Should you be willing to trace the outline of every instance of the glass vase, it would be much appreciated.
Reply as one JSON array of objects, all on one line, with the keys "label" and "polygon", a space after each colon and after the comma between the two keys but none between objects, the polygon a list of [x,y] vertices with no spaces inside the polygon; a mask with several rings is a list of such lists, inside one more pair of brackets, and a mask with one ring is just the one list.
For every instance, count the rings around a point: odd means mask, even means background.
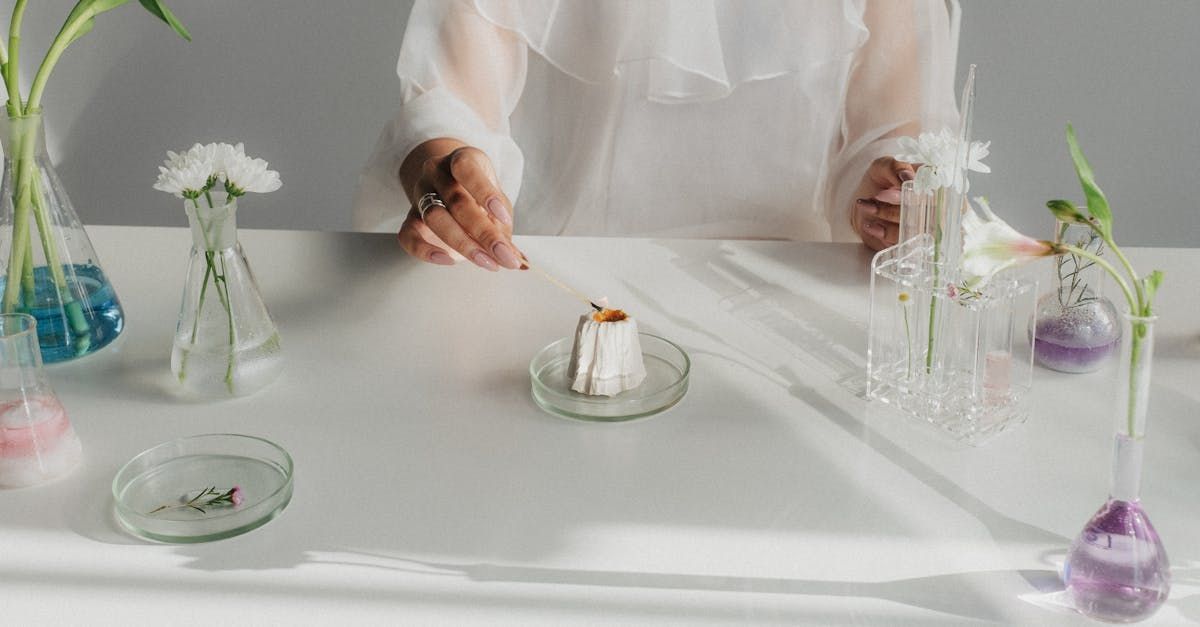
[{"label": "glass vase", "polygon": [[79,464],[82,454],[81,444],[61,404],[51,388],[43,368],[36,321],[30,314],[0,314],[0,487],[10,488],[32,486],[65,475]]},{"label": "glass vase", "polygon": [[[1035,358],[1039,364],[1054,370],[1071,373],[1082,373],[1096,371],[1116,352],[1122,325],[1116,306],[1100,292],[1100,269],[1094,261],[1074,254],[1066,254],[1055,257],[1055,275],[1051,290],[1039,298],[1036,314],[1031,320],[1030,332],[1035,338]],[[1099,256],[1103,256],[1103,241],[1088,225],[1062,223],[1057,223],[1055,242],[1070,244]]]},{"label": "glass vase", "polygon": [[237,236],[236,222],[237,198],[226,198],[224,194],[212,194],[184,202],[193,241],[171,361],[172,371],[184,389],[195,394],[211,397],[243,396],[255,392],[270,383],[281,372],[283,364],[279,333],[269,314]]},{"label": "glass vase", "polygon": [[123,330],[123,313],[117,296],[46,152],[41,114],[0,118],[0,139],[3,143],[4,165],[0,211],[0,279],[3,283],[2,313],[29,313],[37,319],[38,339],[44,360],[49,363],[65,361],[92,353],[111,343]]},{"label": "glass vase", "polygon": [[1125,315],[1115,397],[1116,423],[1110,494],[1105,503],[1086,525],[1069,550],[1063,573],[1067,591],[1077,609],[1090,617],[1111,622],[1134,622],[1151,616],[1167,599],[1170,588],[1169,560],[1161,541],[1139,499],[1146,417],[1149,398],[1155,319]]}]

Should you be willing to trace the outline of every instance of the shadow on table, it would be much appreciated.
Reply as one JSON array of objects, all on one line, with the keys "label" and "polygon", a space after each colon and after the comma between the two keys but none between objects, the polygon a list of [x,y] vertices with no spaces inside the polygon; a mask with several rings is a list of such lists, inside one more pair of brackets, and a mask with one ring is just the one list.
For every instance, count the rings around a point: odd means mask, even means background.
[{"label": "shadow on table", "polygon": [[[379,553],[340,551],[324,557],[317,551],[305,553],[304,563],[332,564],[426,576],[447,577],[474,582],[718,592],[805,596],[874,598],[969,619],[1001,622],[1011,615],[1003,610],[1012,606],[997,604],[995,590],[1013,587],[1014,577],[1020,577],[1019,586],[1028,586],[1039,595],[1052,595],[1063,590],[1057,572],[1050,570],[1003,570],[968,572],[875,582],[837,581],[778,578],[563,569],[478,563],[460,564],[403,558]],[[191,565],[204,569],[225,570],[219,563],[238,559],[209,554]],[[745,601],[731,603],[729,618],[736,618]],[[604,604],[603,598],[585,594],[588,606]],[[696,611],[693,605],[687,612],[675,607],[668,615],[685,616]],[[565,603],[547,595],[535,603]],[[336,590],[322,587],[326,596],[339,596]],[[465,601],[473,596],[468,590],[459,594]],[[517,594],[505,601],[519,604]],[[772,619],[801,617],[774,615]],[[665,612],[672,606],[668,604],[658,608]],[[235,551],[220,554],[228,557]]]},{"label": "shadow on table", "polygon": [[[865,369],[865,328],[849,320],[847,312],[832,310],[823,303],[764,281],[742,267],[729,251],[709,248],[704,258],[682,258],[675,263],[695,280],[719,294],[735,294],[743,299],[730,313],[740,318],[742,312],[752,311],[754,320],[763,326],[799,357],[824,366],[817,369],[856,395],[861,391],[853,384]],[[792,396],[811,407],[834,424],[979,520],[997,541],[1069,545],[1070,539],[999,512],[908,451],[879,434],[869,424],[869,419],[861,420],[802,380],[788,363],[773,365],[692,320],[669,309],[651,295],[628,283],[627,288],[637,297],[640,306],[653,311],[679,328],[699,333],[715,344],[727,349],[727,355],[707,354],[739,364],[786,388]],[[849,263],[850,267],[833,278],[850,282],[850,273],[858,273],[863,269]],[[806,259],[787,258],[781,261],[803,273]],[[805,254],[806,249],[795,248],[803,254],[820,255],[822,250]],[[675,250],[681,256],[691,250]]]}]

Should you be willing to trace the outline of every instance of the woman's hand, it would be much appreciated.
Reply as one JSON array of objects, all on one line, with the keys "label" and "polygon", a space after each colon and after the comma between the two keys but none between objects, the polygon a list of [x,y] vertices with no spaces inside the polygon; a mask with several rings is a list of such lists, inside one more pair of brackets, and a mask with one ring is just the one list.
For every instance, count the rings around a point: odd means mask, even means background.
[{"label": "woman's hand", "polygon": [[[421,144],[406,157],[398,174],[413,206],[398,234],[399,243],[408,254],[424,261],[441,265],[455,264],[452,252],[456,252],[481,268],[496,272],[501,266],[515,270],[522,266],[520,253],[511,241],[512,227],[511,204],[498,185],[493,166],[484,152],[453,139],[435,139]],[[417,201],[426,193],[436,193],[446,207],[433,206],[427,210],[423,219],[416,208]]]},{"label": "woman's hand", "polygon": [[897,244],[900,218],[900,187],[903,182],[915,178],[914,165],[883,156],[871,163],[856,192],[851,210],[851,224],[866,246],[876,251]]}]

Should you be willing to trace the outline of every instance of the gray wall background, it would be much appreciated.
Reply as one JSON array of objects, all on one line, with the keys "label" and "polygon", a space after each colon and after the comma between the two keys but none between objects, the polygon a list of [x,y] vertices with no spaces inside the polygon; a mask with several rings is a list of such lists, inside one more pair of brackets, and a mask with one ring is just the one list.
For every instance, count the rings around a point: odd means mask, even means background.
[{"label": "gray wall background", "polygon": [[[94,32],[75,44],[60,63],[46,93],[50,151],[85,223],[179,225],[185,221],[177,201],[150,188],[166,149],[185,148],[195,141],[245,141],[249,153],[267,159],[283,176],[283,190],[245,203],[238,220],[246,227],[346,230],[356,176],[383,122],[392,114],[399,93],[393,67],[411,0],[342,0],[338,2],[299,2],[295,0],[177,0],[169,4],[195,37],[188,44],[132,2],[98,18]],[[1065,147],[1063,126],[1072,121],[1117,212],[1119,239],[1134,245],[1196,246],[1200,236],[1194,179],[1200,164],[1200,43],[1194,32],[1200,21],[1200,2],[1185,0],[965,0],[959,57],[960,75],[969,63],[979,64],[976,138],[992,140],[992,175],[975,177],[972,190],[990,196],[995,208],[1023,231],[1050,233],[1044,200],[1054,197],[1081,198]],[[72,2],[30,2],[26,19],[25,85]],[[9,15],[13,0],[0,1],[0,14]]]}]

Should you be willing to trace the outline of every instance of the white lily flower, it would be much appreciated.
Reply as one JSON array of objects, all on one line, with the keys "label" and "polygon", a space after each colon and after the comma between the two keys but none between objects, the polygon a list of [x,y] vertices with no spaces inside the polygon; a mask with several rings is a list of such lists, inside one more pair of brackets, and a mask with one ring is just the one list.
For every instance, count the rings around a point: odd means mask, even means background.
[{"label": "white lily flower", "polygon": [[242,148],[240,144],[224,154],[225,159],[224,168],[226,191],[232,196],[237,197],[249,192],[260,193],[268,193],[281,188],[281,181],[278,172],[267,169],[268,163],[261,159],[248,157],[242,151],[239,155],[237,151]]},{"label": "white lily flower", "polygon": [[1051,242],[1034,239],[1018,232],[992,212],[985,197],[974,198],[983,217],[975,211],[969,210],[964,213],[962,222],[963,234],[963,251],[961,268],[964,288],[979,290],[998,273],[1006,269],[1040,258],[1057,254],[1056,245]]}]

